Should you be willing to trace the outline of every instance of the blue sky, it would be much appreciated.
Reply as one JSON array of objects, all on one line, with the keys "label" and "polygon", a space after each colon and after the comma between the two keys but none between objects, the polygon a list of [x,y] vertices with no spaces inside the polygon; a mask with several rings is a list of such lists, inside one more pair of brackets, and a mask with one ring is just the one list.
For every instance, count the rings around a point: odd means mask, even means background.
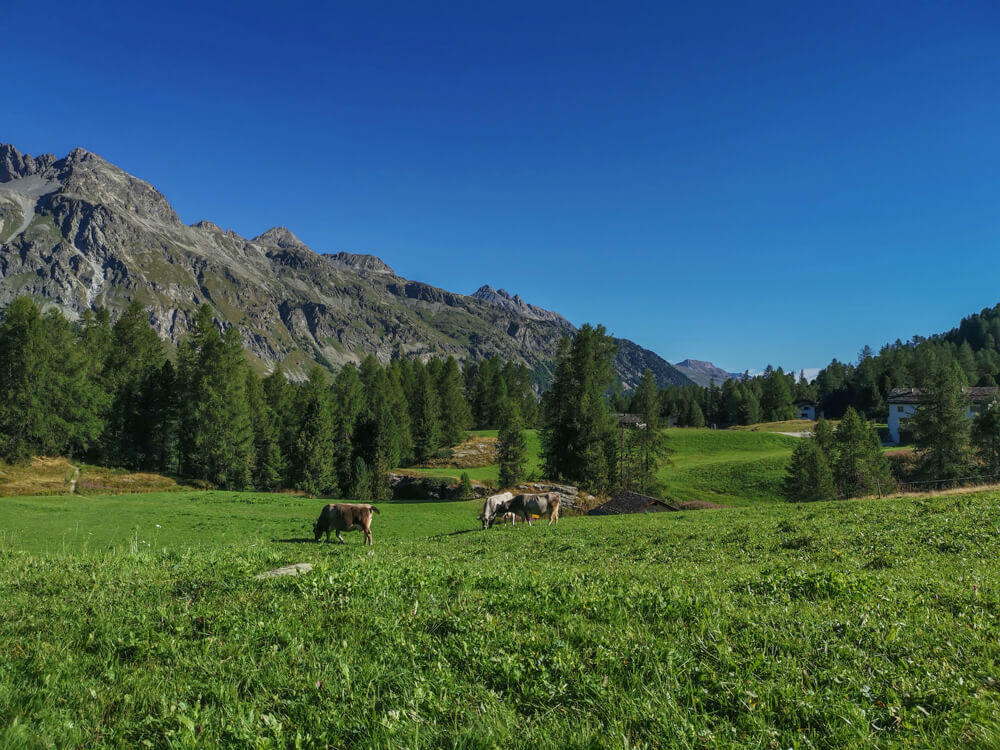
[{"label": "blue sky", "polygon": [[704,358],[730,370],[814,367],[855,356],[861,347],[951,328],[965,315],[1000,301],[1000,7],[993,2],[910,2],[523,3],[327,3],[175,3],[155,9],[138,3],[20,3],[5,9],[0,140],[33,154],[88,148],[159,188],[188,223],[205,218],[250,237],[274,225],[286,225],[318,252],[372,252],[404,276],[469,294],[484,282],[561,313],[575,323],[596,322],[673,360]]}]

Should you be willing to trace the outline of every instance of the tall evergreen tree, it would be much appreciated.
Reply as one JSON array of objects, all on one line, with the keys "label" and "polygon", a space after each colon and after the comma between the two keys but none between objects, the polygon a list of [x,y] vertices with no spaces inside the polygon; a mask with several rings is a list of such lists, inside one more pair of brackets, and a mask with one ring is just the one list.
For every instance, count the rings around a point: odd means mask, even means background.
[{"label": "tall evergreen tree", "polygon": [[[336,414],[334,460],[339,486],[352,489],[352,496],[362,498],[357,494],[358,482],[358,466],[357,461],[360,457],[356,443],[358,424],[365,407],[364,387],[356,367],[351,364],[346,364],[337,375],[334,386],[334,397],[337,405]],[[364,484],[369,484],[367,466],[364,465]],[[365,493],[364,498],[370,497]]]},{"label": "tall evergreen tree", "polygon": [[1000,398],[996,397],[975,416],[972,427],[972,444],[981,463],[985,475],[997,482],[1000,477]]},{"label": "tall evergreen tree", "polygon": [[265,394],[263,382],[250,368],[246,368],[247,380],[247,395],[253,429],[254,440],[253,485],[260,490],[274,491],[281,488],[285,473],[285,461],[280,449],[280,423],[277,415],[271,407]]},{"label": "tall evergreen tree", "polygon": [[929,378],[922,391],[919,405],[910,422],[914,437],[921,472],[927,480],[955,479],[968,472],[969,423],[965,416],[965,404],[960,385],[951,363],[935,359],[930,368]]},{"label": "tall evergreen tree", "polygon": [[441,436],[444,445],[453,446],[462,442],[472,420],[471,410],[463,392],[463,383],[462,374],[454,357],[449,356],[440,369],[437,380],[437,384],[440,408]]},{"label": "tall evergreen tree", "polygon": [[104,460],[116,465],[137,469],[154,467],[157,437],[153,430],[157,422],[158,398],[160,394],[159,377],[166,358],[160,338],[149,323],[145,309],[138,301],[132,301],[110,330],[107,353],[102,375],[103,381],[110,392],[111,403],[101,441]]},{"label": "tall evergreen tree", "polygon": [[411,410],[411,427],[413,438],[413,453],[417,461],[423,461],[433,456],[441,444],[440,421],[440,409],[437,389],[432,381],[428,369],[418,362],[415,366],[414,384],[410,402]]},{"label": "tall evergreen tree", "polygon": [[184,439],[181,444],[181,471],[185,476],[205,480],[227,489],[244,489],[251,485],[253,461],[253,432],[246,390],[246,365],[238,332],[232,328],[221,336],[214,322],[210,306],[203,305],[197,313],[191,331],[178,349],[179,384],[182,396],[180,400],[180,423]]},{"label": "tall evergreen tree", "polygon": [[827,457],[814,439],[803,439],[798,442],[792,454],[784,484],[785,497],[792,502],[802,502],[832,500],[835,495],[833,476]]},{"label": "tall evergreen tree", "polygon": [[627,430],[626,442],[629,453],[630,477],[620,476],[620,483],[625,488],[627,479],[640,492],[649,494],[659,490],[658,471],[662,464],[668,459],[669,447],[662,426],[659,389],[652,371],[647,367],[633,396],[630,409],[641,421],[641,428]]},{"label": "tall evergreen tree", "polygon": [[873,494],[890,489],[893,482],[889,465],[883,453],[874,425],[862,419],[854,409],[849,407],[834,435],[835,455],[833,462],[834,479],[841,496],[847,498]]},{"label": "tall evergreen tree", "polygon": [[309,376],[302,393],[302,419],[297,437],[292,469],[293,474],[296,478],[296,487],[314,495],[339,495],[334,461],[335,457],[334,442],[335,428],[334,405],[330,390],[327,385],[325,372],[317,366],[310,369]]},{"label": "tall evergreen tree", "polygon": [[0,324],[0,454],[10,460],[24,459],[35,453],[54,455],[78,455],[86,451],[95,443],[103,428],[103,416],[107,403],[106,391],[92,377],[97,368],[64,317],[55,309],[43,315],[29,298],[18,298],[9,305]]},{"label": "tall evergreen tree", "polygon": [[541,433],[546,472],[552,478],[571,478],[599,491],[609,488],[616,475],[615,459],[617,450],[614,418],[605,396],[615,379],[612,363],[616,349],[613,339],[607,335],[603,326],[592,327],[586,323],[574,339],[559,346],[552,389],[543,404],[543,427]]},{"label": "tall evergreen tree", "polygon": [[509,399],[501,411],[501,418],[499,427],[497,448],[499,463],[499,484],[501,488],[514,487],[525,479],[527,467],[527,450],[519,408],[517,401]]}]

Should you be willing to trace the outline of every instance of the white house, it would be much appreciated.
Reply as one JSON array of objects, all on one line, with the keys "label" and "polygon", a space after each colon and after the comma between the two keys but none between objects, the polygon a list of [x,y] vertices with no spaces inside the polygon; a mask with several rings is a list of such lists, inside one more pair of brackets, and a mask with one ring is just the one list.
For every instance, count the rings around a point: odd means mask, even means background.
[{"label": "white house", "polygon": [[[886,399],[888,406],[888,429],[891,443],[898,445],[901,441],[901,433],[908,433],[907,422],[917,411],[921,398],[921,388],[897,388],[890,391]],[[966,404],[966,418],[973,419],[983,406],[997,396],[998,388],[994,386],[985,387],[966,387],[962,389]]]},{"label": "white house", "polygon": [[797,401],[794,405],[796,415],[796,419],[816,421],[816,403],[811,401]]}]

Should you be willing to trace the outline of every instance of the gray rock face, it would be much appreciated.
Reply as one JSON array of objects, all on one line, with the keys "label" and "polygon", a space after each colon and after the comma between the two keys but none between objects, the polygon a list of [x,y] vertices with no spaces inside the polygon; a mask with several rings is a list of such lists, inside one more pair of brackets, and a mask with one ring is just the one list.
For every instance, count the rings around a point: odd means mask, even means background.
[{"label": "gray rock face", "polygon": [[[35,158],[0,144],[0,310],[16,297],[24,294],[58,307],[71,319],[96,306],[108,307],[113,316],[135,298],[149,309],[151,323],[162,337],[176,344],[188,330],[195,311],[203,303],[211,304],[220,327],[238,327],[245,347],[266,371],[280,362],[291,377],[302,378],[313,361],[333,369],[373,353],[383,364],[395,357],[426,358],[452,355],[461,361],[496,356],[528,365],[539,384],[549,380],[557,340],[576,331],[562,316],[485,287],[474,296],[456,294],[397,276],[389,266],[370,254],[318,255],[285,227],[275,227],[250,240],[207,221],[186,226],[158,190],[90,152],[78,148],[60,160],[50,154]],[[635,384],[647,365],[653,368],[662,383],[687,381],[653,353],[626,342],[618,359],[623,381]]]},{"label": "gray rock face", "polygon": [[473,297],[486,301],[515,313],[521,317],[536,320],[543,320],[558,323],[570,329],[574,328],[565,318],[557,313],[527,303],[518,295],[511,296],[505,289],[495,290],[490,286],[484,285],[473,293]]}]

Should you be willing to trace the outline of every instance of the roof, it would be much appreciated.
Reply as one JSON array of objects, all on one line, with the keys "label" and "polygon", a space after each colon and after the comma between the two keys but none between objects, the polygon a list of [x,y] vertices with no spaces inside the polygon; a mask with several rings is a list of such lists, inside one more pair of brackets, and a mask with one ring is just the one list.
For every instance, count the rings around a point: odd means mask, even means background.
[{"label": "roof", "polygon": [[793,403],[797,407],[802,407],[807,406],[814,407],[818,404],[814,401],[810,400],[798,400]]},{"label": "roof", "polygon": [[[924,396],[924,391],[919,388],[896,388],[891,390],[886,399],[887,404],[918,404]],[[978,403],[991,400],[998,392],[998,386],[976,386],[974,387],[963,387],[962,392],[965,399],[971,402]]]},{"label": "roof", "polygon": [[675,511],[680,509],[662,500],[636,492],[628,491],[620,491],[611,500],[589,511],[589,515],[611,515],[646,512],[669,511]]},{"label": "roof", "polygon": [[646,426],[642,419],[639,415],[626,413],[615,414],[618,419],[619,427],[631,426],[635,426],[641,429]]}]

